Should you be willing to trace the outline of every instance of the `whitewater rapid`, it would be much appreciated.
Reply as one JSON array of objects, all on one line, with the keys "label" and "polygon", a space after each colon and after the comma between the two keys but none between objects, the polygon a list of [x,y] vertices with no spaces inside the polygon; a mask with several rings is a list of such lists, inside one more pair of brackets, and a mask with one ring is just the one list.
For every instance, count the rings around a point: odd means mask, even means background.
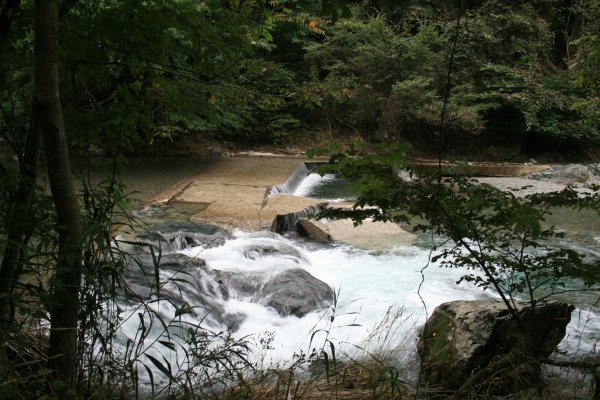
[{"label": "whitewater rapid", "polygon": [[[247,315],[234,334],[240,337],[268,332],[274,334],[272,358],[279,361],[285,360],[298,350],[309,351],[311,336],[313,340],[312,346],[318,346],[325,337],[322,330],[316,337],[312,337],[313,332],[324,329],[330,332],[328,338],[343,346],[361,345],[382,319],[390,308],[403,308],[404,326],[393,326],[394,334],[400,342],[414,340],[415,328],[424,322],[427,310],[432,311],[434,307],[446,301],[461,299],[474,299],[484,296],[483,292],[455,283],[461,275],[459,271],[442,269],[428,263],[429,251],[413,246],[398,246],[385,253],[375,253],[345,245],[322,245],[293,237],[236,231],[232,239],[221,246],[207,249],[193,248],[182,251],[187,255],[204,259],[211,268],[234,272],[274,274],[281,270],[300,267],[332,287],[336,294],[336,303],[327,309],[313,312],[301,318],[293,316],[281,317],[276,311],[244,299],[232,299],[223,304],[227,313]],[[245,250],[255,245],[294,248],[301,257],[271,255],[252,260],[244,257]],[[334,323],[329,327],[330,318],[334,316]],[[394,346],[401,343],[389,343]]]}]

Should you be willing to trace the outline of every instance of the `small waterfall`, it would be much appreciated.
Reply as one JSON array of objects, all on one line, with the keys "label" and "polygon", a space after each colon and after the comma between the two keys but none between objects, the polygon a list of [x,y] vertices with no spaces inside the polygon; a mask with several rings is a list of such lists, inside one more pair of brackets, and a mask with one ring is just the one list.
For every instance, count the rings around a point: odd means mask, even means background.
[{"label": "small waterfall", "polygon": [[[290,176],[283,184],[273,187],[270,194],[290,194],[297,195],[296,190],[305,182],[307,177],[315,167],[324,164],[315,162],[316,163],[302,163]],[[299,220],[318,213],[321,209],[318,205],[317,206],[309,207],[301,211],[277,216],[273,221],[270,231],[281,234],[291,231],[296,231],[296,225]]]},{"label": "small waterfall", "polygon": [[290,176],[282,185],[279,185],[272,188],[271,194],[292,194],[295,190],[306,177],[310,172],[309,166],[305,163],[302,163]]}]

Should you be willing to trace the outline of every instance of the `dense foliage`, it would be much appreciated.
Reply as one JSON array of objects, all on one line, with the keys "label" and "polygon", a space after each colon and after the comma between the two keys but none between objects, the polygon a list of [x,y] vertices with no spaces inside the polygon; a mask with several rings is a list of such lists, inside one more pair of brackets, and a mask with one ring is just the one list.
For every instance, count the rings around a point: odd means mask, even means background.
[{"label": "dense foliage", "polygon": [[[326,130],[372,138],[428,143],[438,123],[438,109],[447,90],[451,92],[447,113],[449,145],[521,145],[525,151],[546,144],[584,145],[598,141],[598,22],[599,5],[594,1],[537,0],[529,3],[497,0],[463,2],[429,1],[373,2],[369,1],[321,2],[279,1],[275,2],[113,1],[66,1],[61,10],[61,79],[67,126],[73,145],[94,143],[113,153],[115,147],[132,148],[134,142],[153,143],[157,140],[209,136],[244,144],[268,143],[287,144],[293,132]],[[21,148],[29,113],[32,49],[31,2],[24,1],[15,11],[11,28],[2,42],[2,88],[3,138]],[[452,48],[453,83],[448,86],[445,78]]]},{"label": "dense foliage", "polygon": [[[329,122],[342,129],[351,129],[379,136],[428,141],[439,122],[440,103],[449,89],[450,93],[447,116],[449,138],[459,138],[461,145],[471,142],[482,144],[521,144],[526,151],[543,143],[598,141],[598,127],[594,121],[594,85],[592,76],[596,25],[593,18],[583,18],[596,12],[594,3],[549,1],[515,2],[494,0],[474,2],[460,8],[441,2],[400,2],[401,6],[382,3],[358,7],[354,17],[327,28],[324,40],[307,46],[308,61],[315,72],[313,78],[318,84],[320,105]],[[452,52],[452,84],[448,86],[446,78]]]}]

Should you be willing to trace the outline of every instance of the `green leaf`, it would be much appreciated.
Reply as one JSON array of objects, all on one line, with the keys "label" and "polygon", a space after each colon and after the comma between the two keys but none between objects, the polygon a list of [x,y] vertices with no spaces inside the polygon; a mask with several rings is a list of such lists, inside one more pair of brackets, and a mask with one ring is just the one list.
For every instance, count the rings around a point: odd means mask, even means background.
[{"label": "green leaf", "polygon": [[176,378],[172,375],[171,370],[170,364],[167,363],[167,367],[159,360],[152,356],[148,354],[144,355],[152,362],[154,366],[172,381],[176,381]]}]

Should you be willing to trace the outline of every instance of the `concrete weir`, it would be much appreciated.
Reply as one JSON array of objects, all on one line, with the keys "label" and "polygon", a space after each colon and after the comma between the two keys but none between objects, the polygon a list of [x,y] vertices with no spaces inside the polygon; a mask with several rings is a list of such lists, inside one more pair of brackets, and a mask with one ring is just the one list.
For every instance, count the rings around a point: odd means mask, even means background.
[{"label": "concrete weir", "polygon": [[[349,243],[360,247],[371,248],[388,247],[397,244],[407,244],[413,242],[415,237],[396,225],[371,221],[367,221],[355,228],[350,220],[332,221],[322,221],[306,220],[307,215],[315,213],[322,207],[327,207],[328,203],[322,200],[291,195],[301,182],[310,172],[309,160],[304,158],[290,157],[235,156],[233,157],[215,157],[207,160],[201,171],[182,181],[153,199],[153,204],[177,203],[206,204],[206,208],[193,216],[191,221],[218,225],[228,230],[239,229],[248,231],[267,229],[280,233],[299,227],[299,231],[316,240]],[[492,170],[480,170],[486,175],[501,175],[508,172],[503,167]],[[537,169],[544,169],[548,166],[533,166]],[[511,173],[523,172],[512,168]],[[527,171],[531,171],[532,166],[526,166]]]},{"label": "concrete weir", "polygon": [[[153,204],[177,203],[206,204],[206,208],[191,217],[192,221],[217,225],[230,231],[235,229],[252,230],[267,229],[280,233],[290,230],[295,230],[299,223],[301,232],[322,232],[326,240],[352,244],[360,247],[373,248],[387,247],[400,243],[411,243],[415,237],[396,225],[370,221],[366,221],[357,228],[353,227],[352,221],[347,220],[323,222],[305,219],[308,215],[317,213],[320,208],[329,206],[327,202],[322,200],[291,195],[301,182],[311,171],[306,159],[291,157],[264,158],[254,157],[223,157],[212,160],[198,173],[180,182],[168,191],[154,198]],[[311,239],[324,241],[318,236],[307,234]]]},{"label": "concrete weir", "polygon": [[219,225],[228,230],[239,229],[248,230],[271,229],[275,219],[280,216],[315,210],[325,203],[321,200],[300,197],[289,195],[309,172],[305,159],[294,157],[222,157],[216,158],[198,173],[178,183],[171,189],[153,199],[153,204],[177,203],[203,203],[208,205],[204,210],[192,217],[193,221]]}]

